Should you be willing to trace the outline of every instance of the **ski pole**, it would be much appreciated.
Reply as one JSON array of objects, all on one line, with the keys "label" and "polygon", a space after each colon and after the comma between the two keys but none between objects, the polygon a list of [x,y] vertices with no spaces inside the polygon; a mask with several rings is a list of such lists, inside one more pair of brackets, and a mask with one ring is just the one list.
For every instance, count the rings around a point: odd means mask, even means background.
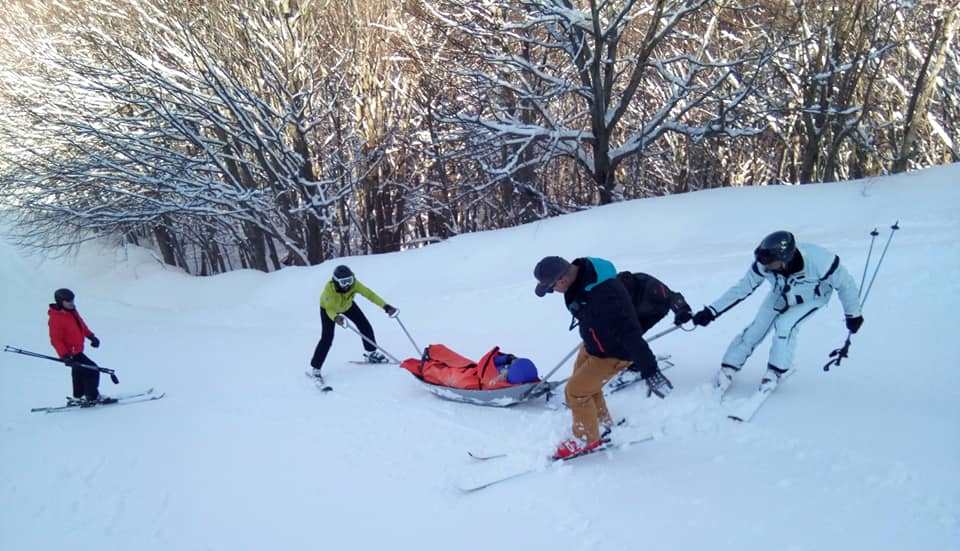
[{"label": "ski pole", "polygon": [[375,342],[371,340],[365,336],[348,321],[344,319],[344,326],[348,328],[354,332],[362,338],[366,342],[373,346],[382,352],[395,363],[399,364],[401,362]]},{"label": "ski pole", "polygon": [[406,335],[411,343],[414,347],[416,352],[419,354],[421,349],[414,340],[409,332],[404,325],[397,314],[394,318],[400,326],[403,331]]},{"label": "ski pole", "polygon": [[873,273],[867,289],[861,301],[861,308],[865,304],[882,263],[884,259],[893,236],[896,231],[899,230],[899,220],[891,226],[889,235],[883,250]]},{"label": "ski pole", "polygon": [[848,333],[845,342],[841,347],[832,351],[829,355],[830,360],[823,366],[823,371],[828,372],[832,365],[839,366],[842,360],[848,357],[851,344],[851,339],[852,333]]},{"label": "ski pole", "polygon": [[580,349],[581,345],[579,342],[575,347],[568,352],[556,365],[553,369],[546,374],[541,380],[541,382],[545,382],[561,367]]},{"label": "ski pole", "polygon": [[110,375],[111,381],[115,384],[119,384],[119,380],[114,370],[97,366],[68,361],[57,357],[37,353],[5,345],[4,352],[10,352],[32,357],[50,360],[65,364],[70,367],[80,367],[101,372]]},{"label": "ski pole", "polygon": [[[574,355],[580,348],[583,345],[579,342],[572,350],[565,355],[555,367],[542,378],[540,383],[534,385],[523,394],[519,400],[522,401],[540,385],[547,384],[548,379]],[[680,324],[674,326],[658,333],[645,340],[648,343],[674,331],[681,328]]]},{"label": "ski pole", "polygon": [[[860,303],[861,310],[863,309],[885,256],[893,236],[896,231],[900,229],[898,220],[890,228],[890,233],[880,257],[874,270],[866,292],[863,292],[863,286],[868,269],[870,257],[870,252],[868,252],[867,262],[864,267],[863,278],[860,290],[863,294]],[[830,360],[823,366],[823,371],[828,372],[831,366],[839,366],[843,359],[848,358],[853,333],[848,331],[848,334],[843,345],[839,348],[832,351],[829,355]],[[871,234],[872,237],[871,242],[870,249],[872,252],[873,242],[878,233],[875,228]]]},{"label": "ski pole", "polygon": [[681,325],[675,325],[671,327],[654,335],[649,338],[645,339],[646,342],[651,342],[676,330],[681,328]]},{"label": "ski pole", "polygon": [[864,267],[862,276],[860,286],[858,290],[859,294],[862,294],[871,257],[874,245],[876,238],[879,234],[877,228],[875,228],[870,232],[871,240],[866,261]]},{"label": "ski pole", "polygon": [[579,342],[575,347],[568,352],[556,365],[555,367],[542,378],[539,383],[534,384],[529,388],[519,397],[518,401],[522,402],[537,389],[545,384],[549,387],[548,379],[561,367],[580,349],[581,345]]}]

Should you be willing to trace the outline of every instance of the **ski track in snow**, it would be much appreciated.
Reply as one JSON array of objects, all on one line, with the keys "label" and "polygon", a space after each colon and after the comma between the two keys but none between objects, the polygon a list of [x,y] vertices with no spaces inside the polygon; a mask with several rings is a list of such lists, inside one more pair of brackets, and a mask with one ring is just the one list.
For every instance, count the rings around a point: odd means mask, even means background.
[{"label": "ski track in snow", "polygon": [[[0,353],[0,550],[68,549],[206,550],[410,547],[429,549],[547,548],[681,550],[951,549],[960,547],[960,346],[953,335],[960,298],[960,164],[895,177],[843,184],[727,189],[617,204],[507,230],[465,235],[424,249],[343,260],[267,274],[244,271],[197,279],[160,266],[144,250],[85,245],[78,257],[40,262],[0,241],[0,329],[4,343],[49,354],[45,309],[54,288],[67,285],[78,293],[78,308],[104,344],[86,352],[100,364],[118,370],[120,386],[101,378],[105,394],[155,387],[167,398],[135,405],[53,414],[30,414],[30,407],[58,404],[69,389],[69,371],[49,362]],[[752,319],[765,288],[705,329],[671,334],[651,345],[655,352],[672,354],[674,393],[665,401],[647,397],[641,382],[607,399],[614,416],[630,419],[624,431],[656,433],[656,440],[548,467],[546,456],[570,430],[560,391],[549,408],[542,399],[509,408],[487,408],[439,400],[395,366],[349,364],[361,350],[355,334],[339,331],[323,374],[335,391],[321,394],[302,374],[319,334],[318,295],[334,265],[347,261],[363,281],[394,305],[421,346],[439,341],[474,359],[493,346],[533,358],[543,374],[577,342],[558,296],[533,297],[532,267],[543,254],[609,257],[619,268],[650,272],[684,294],[695,309],[713,300],[747,270],[755,242],[771,230],[784,228],[838,253],[859,284],[871,227],[879,226],[875,260],[892,221],[902,222],[866,306],[864,328],[854,337],[850,358],[827,374],[820,368],[845,335],[837,298],[803,327],[797,354],[798,372],[781,386],[749,424],[730,422],[725,413],[757,388],[770,342],[761,344],[720,405],[708,385],[728,341]],[[382,344],[397,357],[409,357],[413,348],[396,325],[360,298]],[[455,488],[458,481],[533,465],[542,471],[465,496]],[[467,452],[508,452],[511,457],[477,463]],[[569,375],[570,362],[555,377]]]}]

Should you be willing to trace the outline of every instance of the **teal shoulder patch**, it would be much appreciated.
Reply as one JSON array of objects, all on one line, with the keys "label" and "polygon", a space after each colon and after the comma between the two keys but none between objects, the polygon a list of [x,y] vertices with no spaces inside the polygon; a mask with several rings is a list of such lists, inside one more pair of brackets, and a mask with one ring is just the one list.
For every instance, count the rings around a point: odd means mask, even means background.
[{"label": "teal shoulder patch", "polygon": [[617,271],[613,263],[605,259],[593,257],[587,257],[587,260],[591,262],[597,274],[597,281],[584,287],[588,292],[596,286],[605,281],[616,277]]}]

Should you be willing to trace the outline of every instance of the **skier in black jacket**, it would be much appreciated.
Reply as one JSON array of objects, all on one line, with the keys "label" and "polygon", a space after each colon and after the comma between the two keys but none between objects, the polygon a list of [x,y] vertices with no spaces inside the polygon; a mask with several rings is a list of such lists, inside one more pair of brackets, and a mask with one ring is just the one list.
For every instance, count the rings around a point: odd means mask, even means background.
[{"label": "skier in black jacket", "polygon": [[691,320],[693,316],[692,310],[681,293],[673,291],[662,282],[649,274],[641,273],[621,272],[617,276],[626,289],[631,298],[640,324],[644,333],[663,319],[670,310],[674,313],[674,325],[681,325]]},{"label": "skier in black jacket", "polygon": [[[657,278],[645,273],[633,273],[624,271],[616,276],[623,284],[631,298],[642,330],[644,334],[658,323],[670,312],[674,313],[673,323],[678,326],[692,320],[693,312],[681,293],[673,291]],[[636,382],[641,376],[641,367],[634,363],[615,377],[607,387],[608,390],[622,388]]]},{"label": "skier in black jacket", "polygon": [[552,256],[543,258],[535,267],[534,274],[538,281],[535,291],[539,297],[554,291],[563,292],[566,305],[574,318],[570,329],[578,325],[583,344],[577,357],[573,373],[567,383],[565,391],[566,401],[573,415],[573,438],[560,443],[553,457],[560,459],[591,451],[604,443],[600,436],[600,423],[608,427],[613,424],[603,396],[602,388],[605,383],[632,364],[636,365],[648,386],[648,393],[663,398],[671,391],[672,385],[657,368],[655,357],[642,336],[644,331],[629,293],[610,262],[600,258],[577,258],[571,263],[560,257]]}]

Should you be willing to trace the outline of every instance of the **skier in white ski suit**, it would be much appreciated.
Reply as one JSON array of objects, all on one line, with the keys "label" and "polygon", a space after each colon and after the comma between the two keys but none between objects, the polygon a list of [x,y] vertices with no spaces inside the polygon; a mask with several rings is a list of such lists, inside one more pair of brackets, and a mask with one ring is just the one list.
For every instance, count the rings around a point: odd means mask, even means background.
[{"label": "skier in white ski suit", "polygon": [[841,264],[838,256],[816,245],[796,242],[793,235],[784,231],[778,231],[766,237],[755,251],[756,260],[742,279],[719,298],[694,316],[695,325],[705,326],[752,294],[764,280],[771,282],[772,289],[762,304],[754,320],[729,345],[715,379],[715,386],[722,392],[728,388],[735,373],[739,371],[759,343],[773,330],[774,335],[768,362],[768,369],[760,385],[776,384],[792,367],[800,325],[816,311],[827,303],[836,288],[845,313],[847,328],[854,334],[863,323],[856,282]]}]

